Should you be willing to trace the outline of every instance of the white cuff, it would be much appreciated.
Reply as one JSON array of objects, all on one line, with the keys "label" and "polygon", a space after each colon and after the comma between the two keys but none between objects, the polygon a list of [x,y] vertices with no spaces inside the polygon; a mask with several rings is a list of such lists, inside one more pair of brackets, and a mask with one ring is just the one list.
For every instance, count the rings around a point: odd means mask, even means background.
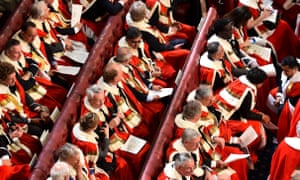
[{"label": "white cuff", "polygon": [[81,30],[79,28],[75,26],[74,29],[75,34],[76,34]]},{"label": "white cuff", "polygon": [[239,139],[240,138],[231,136],[230,141],[229,143],[232,144],[239,144]]},{"label": "white cuff", "polygon": [[211,168],[215,168],[217,164],[218,163],[214,160],[212,160],[211,163]]}]

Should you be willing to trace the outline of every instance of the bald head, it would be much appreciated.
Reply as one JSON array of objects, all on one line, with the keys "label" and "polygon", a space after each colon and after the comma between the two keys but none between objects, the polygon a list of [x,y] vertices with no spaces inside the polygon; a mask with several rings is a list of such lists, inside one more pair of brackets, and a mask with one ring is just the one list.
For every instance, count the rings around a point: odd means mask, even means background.
[{"label": "bald head", "polygon": [[130,58],[132,57],[132,53],[131,53],[129,48],[125,47],[120,47],[117,52],[117,54],[115,60],[116,61],[120,63],[125,63],[129,62]]},{"label": "bald head", "polygon": [[105,67],[103,73],[103,78],[104,82],[109,83],[111,83],[115,81],[118,81],[117,77],[120,76],[122,71],[121,68],[120,64],[114,63],[108,63]]}]

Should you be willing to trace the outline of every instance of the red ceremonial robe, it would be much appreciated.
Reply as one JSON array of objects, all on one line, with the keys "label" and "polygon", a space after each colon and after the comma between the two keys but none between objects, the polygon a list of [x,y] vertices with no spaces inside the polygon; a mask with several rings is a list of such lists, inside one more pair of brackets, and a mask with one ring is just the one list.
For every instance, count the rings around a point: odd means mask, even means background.
[{"label": "red ceremonial robe", "polygon": [[286,89],[286,98],[288,99],[285,103],[278,119],[278,125],[277,136],[278,142],[279,142],[284,139],[284,137],[288,136],[288,134],[290,130],[295,128],[295,122],[292,121],[292,119],[294,115],[295,105],[292,104],[290,99],[288,98],[298,98],[299,94],[300,80],[300,72],[297,72],[296,75],[295,75],[290,79],[289,84]]},{"label": "red ceremonial robe", "polygon": [[273,155],[271,163],[269,180],[288,180],[292,179],[291,176],[294,171],[295,170],[300,168],[300,138],[298,137],[286,137],[278,146],[276,150]]},{"label": "red ceremonial robe", "polygon": [[[210,85],[214,90],[215,88],[214,93],[216,93],[224,87],[224,86],[233,81],[233,77],[231,68],[231,64],[226,59],[222,60],[212,60],[207,57],[207,52],[201,56],[200,61],[200,76],[199,74],[200,82],[201,84],[205,84]],[[223,86],[217,84],[216,80],[217,76],[223,81]]]},{"label": "red ceremonial robe", "polygon": [[[264,37],[272,43],[276,51],[279,62],[280,61],[285,57],[289,55],[296,56],[294,57],[299,57],[300,55],[299,49],[300,47],[300,42],[295,35],[294,32],[288,24],[284,20],[280,20],[279,19],[278,24],[274,30],[270,30],[268,29],[262,24],[255,27],[256,31],[259,35],[260,36]],[[257,5],[261,3],[261,0],[240,0],[240,5],[244,5],[249,7],[251,12],[254,19],[258,18],[260,14],[259,5]],[[286,47],[287,46],[282,46],[283,44],[287,45],[288,44],[290,46]]]},{"label": "red ceremonial robe", "polygon": [[[101,176],[97,175],[99,173],[97,170],[96,163],[98,159],[99,154],[98,143],[96,140],[97,136],[94,132],[90,133],[85,132],[81,130],[80,131],[80,126],[78,122],[74,127],[72,133],[72,143],[78,146],[82,151],[89,165],[89,168],[95,168],[95,173],[96,177],[102,177],[97,179],[99,179],[99,180],[103,178],[105,174],[106,173],[101,173],[100,172]],[[116,155],[116,166],[113,172],[112,171],[112,176],[116,178],[118,177],[125,180],[129,180],[132,179],[132,174],[126,161],[120,157]],[[105,158],[110,159],[112,155],[109,151]],[[106,175],[108,180],[109,179],[109,175]]]},{"label": "red ceremonial robe", "polygon": [[[44,104],[49,108],[50,112],[56,107],[60,109],[62,108],[67,92],[64,88],[58,85],[53,83],[49,80],[38,77],[34,77],[36,83],[31,89],[27,90],[27,92],[37,103]],[[16,73],[17,73],[21,76],[25,73],[23,69],[28,66],[28,63],[27,63],[22,55],[19,61],[15,61],[10,59],[10,58],[5,55],[4,51],[3,51],[0,56],[1,60],[7,62],[11,64],[15,67]]]},{"label": "red ceremonial robe", "polygon": [[156,23],[162,24],[169,27],[173,25],[174,23],[178,23],[179,29],[176,33],[167,33],[164,35],[166,35],[168,39],[173,39],[178,38],[188,40],[189,43],[192,44],[196,35],[196,31],[195,27],[179,22],[174,20],[172,9],[171,1],[169,0],[146,0],[146,4],[150,10],[149,19],[153,16],[157,16],[158,18],[158,22]]},{"label": "red ceremonial robe", "polygon": [[125,47],[130,49],[133,56],[132,57],[129,63],[135,68],[142,74],[147,73],[151,73],[154,69],[153,62],[155,66],[159,67],[161,71],[161,77],[151,77],[147,79],[155,84],[161,85],[163,87],[167,87],[167,83],[165,82],[172,83],[168,81],[173,80],[174,80],[176,73],[176,72],[173,67],[166,62],[157,59],[153,61],[150,57],[150,54],[148,45],[143,41],[139,42],[139,47],[136,49],[131,48],[126,40],[126,38],[124,35],[119,41],[115,48],[115,54],[117,53],[117,49],[120,47]]},{"label": "red ceremonial robe", "polygon": [[298,101],[296,105],[294,110],[294,114],[291,120],[289,133],[288,134],[289,137],[292,137],[297,136],[296,131],[296,126],[297,124],[300,120],[300,101]]},{"label": "red ceremonial robe", "polygon": [[[181,176],[177,170],[176,172],[175,166],[175,162],[173,161],[171,162],[166,164],[163,170],[159,175],[157,178],[157,180],[175,180],[173,179],[180,180],[184,180],[182,175]],[[191,176],[189,177],[183,177],[186,179],[192,180],[195,179]]]},{"label": "red ceremonial robe", "polygon": [[[148,117],[142,116],[141,115],[132,104],[125,93],[124,92],[121,87],[121,81],[117,86],[113,86],[108,84],[104,82],[102,78],[100,78],[98,82],[99,86],[104,88],[105,92],[105,106],[109,109],[111,109],[111,112],[119,112],[124,114],[125,118],[123,122],[124,122],[129,133],[134,135],[148,140],[151,139],[150,136],[149,127],[147,127],[147,121],[143,120]],[[137,105],[136,102],[135,105]]]},{"label": "red ceremonial robe", "polygon": [[[118,155],[126,160],[130,165],[131,166],[134,173],[135,174],[139,172],[145,159],[145,158],[150,147],[150,146],[147,142],[146,144],[141,150],[141,151],[136,154],[131,154],[133,153],[126,152],[120,149],[123,144],[125,144],[126,141],[130,135],[134,133],[127,132],[127,127],[128,128],[130,127],[126,125],[126,122],[122,122],[123,126],[122,126],[126,131],[126,132],[119,130],[119,128],[114,128],[113,130],[113,134],[110,134],[110,139],[109,150],[117,155]],[[108,111],[106,106],[102,106],[101,109],[104,111],[97,110],[91,107],[88,102],[86,96],[83,101],[84,101],[81,107],[81,115],[84,115],[85,113],[92,112],[96,113],[99,116],[101,123],[105,121],[104,119],[105,119],[103,112],[107,113],[107,115],[109,115],[109,111]],[[111,102],[106,102],[106,104],[111,104]]]},{"label": "red ceremonial robe", "polygon": [[[172,65],[175,70],[177,71],[182,68],[188,55],[191,51],[184,49],[162,50],[158,52],[154,52],[156,53],[163,57],[165,61]],[[156,38],[158,42],[165,45],[169,44],[168,40],[167,39],[159,30],[152,27],[148,24],[147,25],[146,20],[142,20],[138,22],[133,21],[131,18],[130,14],[128,13],[126,17],[126,25],[128,26],[132,26],[137,28],[143,32],[149,33],[153,37],[151,38]],[[147,41],[147,38],[145,41],[151,46],[151,44],[149,44],[149,41],[154,41],[152,40],[154,39]],[[150,47],[150,49],[152,48],[153,50],[153,47]]]}]

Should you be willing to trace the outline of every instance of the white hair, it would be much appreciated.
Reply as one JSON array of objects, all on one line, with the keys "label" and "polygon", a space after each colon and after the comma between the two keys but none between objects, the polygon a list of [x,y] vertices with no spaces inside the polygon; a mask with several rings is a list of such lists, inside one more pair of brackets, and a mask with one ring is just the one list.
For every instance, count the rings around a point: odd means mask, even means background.
[{"label": "white hair", "polygon": [[174,158],[175,163],[175,167],[183,167],[185,163],[185,162],[193,160],[192,161],[194,160],[190,154],[188,153],[179,153],[181,154],[176,154]]},{"label": "white hair", "polygon": [[99,86],[100,85],[94,84],[92,85],[86,89],[86,96],[87,94],[88,98],[92,98],[95,94],[100,92],[104,90]]},{"label": "white hair", "polygon": [[66,176],[76,176],[76,170],[74,173],[74,168],[72,168],[68,163],[61,161],[57,161],[59,162],[56,162],[53,166],[50,171],[50,175],[52,179],[53,180],[64,180]]},{"label": "white hair", "polygon": [[199,132],[194,129],[188,128],[186,128],[183,133],[181,137],[182,138],[182,142],[186,142],[186,141],[188,142],[192,140],[193,138],[198,137],[200,136]]},{"label": "white hair", "polygon": [[31,11],[31,14],[32,18],[37,19],[42,16],[44,16],[45,11],[43,10],[46,8],[48,8],[47,4],[43,1],[37,1],[39,2],[35,2],[32,6],[31,9],[30,13]]}]

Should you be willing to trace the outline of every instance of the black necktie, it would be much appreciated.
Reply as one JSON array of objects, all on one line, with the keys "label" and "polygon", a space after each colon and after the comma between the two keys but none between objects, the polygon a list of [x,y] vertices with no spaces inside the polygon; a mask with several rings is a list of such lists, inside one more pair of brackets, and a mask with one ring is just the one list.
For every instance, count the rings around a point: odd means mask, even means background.
[{"label": "black necktie", "polygon": [[182,180],[186,180],[188,179],[184,176],[182,176]]},{"label": "black necktie", "polygon": [[31,43],[28,43],[31,49],[31,52],[33,52],[40,57],[42,57],[43,59],[43,57],[34,47]]},{"label": "black necktie", "polygon": [[143,58],[143,54],[141,48],[137,48],[138,52],[138,54],[139,58]]},{"label": "black necktie", "polygon": [[197,164],[197,155],[195,153],[191,152],[191,155],[193,159],[195,164]]}]

